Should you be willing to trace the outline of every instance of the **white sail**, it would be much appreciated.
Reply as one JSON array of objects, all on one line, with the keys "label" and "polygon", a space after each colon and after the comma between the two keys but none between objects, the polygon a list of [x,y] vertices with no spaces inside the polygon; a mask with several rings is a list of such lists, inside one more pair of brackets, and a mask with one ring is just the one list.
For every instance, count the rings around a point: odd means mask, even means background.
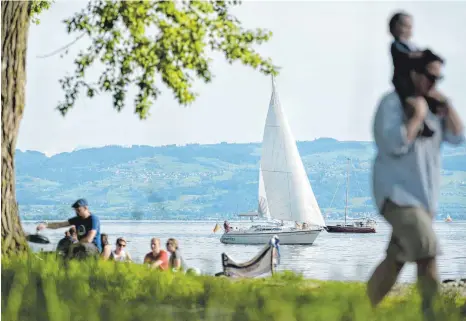
[{"label": "white sail", "polygon": [[294,138],[284,113],[281,107],[275,86],[275,82],[272,77],[272,94],[263,135],[261,162],[261,169],[270,216],[274,219],[289,221],[306,222],[315,225],[326,226],[308,178],[303,164]]},{"label": "white sail", "polygon": [[268,206],[264,183],[263,178],[262,171],[260,168],[259,173],[259,178],[258,207],[258,213],[259,217],[264,218],[270,220],[270,212]]}]

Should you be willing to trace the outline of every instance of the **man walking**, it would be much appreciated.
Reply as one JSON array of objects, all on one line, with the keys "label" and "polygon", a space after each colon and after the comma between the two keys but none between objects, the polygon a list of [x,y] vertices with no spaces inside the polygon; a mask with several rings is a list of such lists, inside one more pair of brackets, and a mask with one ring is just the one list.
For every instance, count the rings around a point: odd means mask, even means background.
[{"label": "man walking", "polygon": [[[373,306],[377,305],[392,288],[405,262],[416,262],[419,288],[422,298],[422,310],[426,320],[434,320],[433,301],[438,289],[436,258],[438,254],[438,246],[432,223],[435,216],[440,185],[441,157],[441,145],[444,141],[458,145],[464,141],[464,127],[457,113],[446,98],[434,89],[436,81],[440,79],[443,60],[429,50],[423,57],[412,62],[412,69],[407,76],[414,86],[416,99],[413,97],[414,115],[406,120],[401,100],[396,92],[388,93],[382,98],[375,116],[373,129],[377,152],[373,168],[373,191],[377,207],[382,215],[392,227],[392,234],[385,258],[375,270],[368,283],[367,292]],[[423,137],[418,134],[424,121],[434,132],[433,137]],[[424,96],[432,96],[441,103],[437,108],[427,105]]]}]

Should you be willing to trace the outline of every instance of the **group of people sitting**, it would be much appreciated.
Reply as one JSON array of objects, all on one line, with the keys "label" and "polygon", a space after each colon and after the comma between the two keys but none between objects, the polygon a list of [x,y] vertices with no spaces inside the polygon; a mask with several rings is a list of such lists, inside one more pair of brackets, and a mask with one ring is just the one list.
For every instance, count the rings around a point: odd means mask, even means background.
[{"label": "group of people sitting", "polygon": [[[166,251],[162,248],[160,239],[153,237],[150,242],[151,251],[145,255],[143,262],[153,268],[160,270],[166,270],[170,269],[178,271],[179,270],[186,271],[187,267],[183,258],[180,253],[178,242],[175,238],[169,238],[166,243]],[[101,234],[102,251],[100,255],[104,260],[110,260],[124,262],[133,262],[129,252],[125,249],[127,245],[127,240],[123,237],[116,238],[116,246],[113,251],[109,242],[107,234]]]},{"label": "group of people sitting", "polygon": [[[118,237],[115,244],[115,249],[113,249],[109,241],[108,235],[104,233],[100,234],[100,221],[98,217],[94,215],[89,211],[88,202],[84,199],[79,199],[71,206],[75,210],[76,216],[71,218],[66,221],[49,223],[48,222],[40,223],[37,227],[37,231],[47,228],[52,229],[56,229],[71,226],[65,233],[65,237],[58,242],[57,249],[58,253],[67,258],[80,258],[92,256],[99,256],[105,260],[111,260],[121,262],[131,262],[133,261],[129,252],[126,248],[127,242],[124,237]],[[151,238],[151,251],[145,255],[143,263],[160,270],[166,270],[171,269],[177,271],[179,270],[186,271],[187,267],[180,253],[178,241],[173,238],[169,238],[166,243],[166,251],[162,249],[159,238]]]}]

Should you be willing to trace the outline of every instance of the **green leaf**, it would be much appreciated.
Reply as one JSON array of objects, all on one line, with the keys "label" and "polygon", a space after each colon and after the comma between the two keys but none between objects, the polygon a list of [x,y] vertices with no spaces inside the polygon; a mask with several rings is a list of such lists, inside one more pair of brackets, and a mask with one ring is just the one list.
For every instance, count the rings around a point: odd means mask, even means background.
[{"label": "green leaf", "polygon": [[[256,52],[254,47],[271,39],[271,32],[263,29],[244,29],[241,23],[231,12],[231,7],[237,5],[237,1],[227,3],[222,1],[187,1],[183,2],[163,1],[90,1],[87,7],[64,22],[69,33],[81,33],[85,31],[91,39],[93,45],[80,52],[75,60],[75,70],[72,77],[65,77],[60,81],[66,97],[57,107],[64,116],[73,106],[84,88],[87,92],[87,96],[92,97],[99,91],[111,93],[115,109],[119,111],[125,106],[127,88],[136,85],[137,93],[134,99],[135,112],[142,120],[148,117],[150,109],[160,94],[160,83],[155,80],[160,79],[173,93],[177,101],[182,105],[187,105],[193,102],[198,95],[192,89],[194,80],[199,79],[207,83],[212,80],[211,63],[210,55],[216,52],[222,53],[228,62],[240,61],[264,74],[278,74],[272,61]],[[104,71],[93,80],[90,71],[102,69],[102,64]]]}]

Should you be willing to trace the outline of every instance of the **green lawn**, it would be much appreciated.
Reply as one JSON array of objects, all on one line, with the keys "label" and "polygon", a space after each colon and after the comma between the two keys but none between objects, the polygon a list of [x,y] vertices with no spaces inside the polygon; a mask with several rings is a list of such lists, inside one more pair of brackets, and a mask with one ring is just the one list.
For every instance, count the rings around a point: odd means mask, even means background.
[{"label": "green lawn", "polygon": [[[309,320],[324,321],[356,321],[398,320],[421,321],[419,310],[419,299],[412,289],[401,295],[387,298],[379,308],[372,310],[365,295],[364,283],[307,281],[289,272],[265,279],[233,281],[229,279],[209,276],[194,276],[163,272],[157,273],[141,265],[106,262],[73,263],[66,267],[52,258],[33,258],[29,259],[2,260],[2,320],[14,321],[43,320],[59,321],[66,320],[86,321],[109,320],[115,321],[170,320],[190,321],[201,320],[233,320],[241,321],[256,320],[279,321]],[[458,307],[466,300],[457,295],[445,294],[436,302],[440,321],[460,321]]]}]

